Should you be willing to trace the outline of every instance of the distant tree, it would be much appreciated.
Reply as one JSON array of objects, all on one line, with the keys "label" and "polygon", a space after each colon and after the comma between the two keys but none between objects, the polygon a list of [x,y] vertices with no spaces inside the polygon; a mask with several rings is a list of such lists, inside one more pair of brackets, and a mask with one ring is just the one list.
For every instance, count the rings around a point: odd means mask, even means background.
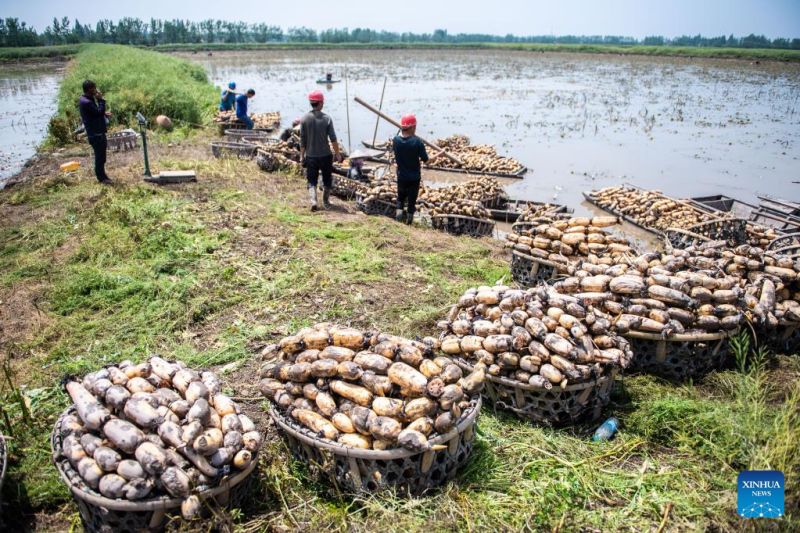
[{"label": "distant tree", "polygon": [[648,36],[644,38],[644,39],[642,44],[646,45],[657,46],[663,46],[665,42],[664,36]]}]

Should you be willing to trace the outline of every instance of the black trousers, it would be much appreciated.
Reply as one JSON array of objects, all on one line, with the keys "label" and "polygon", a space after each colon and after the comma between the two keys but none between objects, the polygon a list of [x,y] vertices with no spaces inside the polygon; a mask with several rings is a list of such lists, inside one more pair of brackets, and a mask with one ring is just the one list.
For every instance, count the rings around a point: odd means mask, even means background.
[{"label": "black trousers", "polygon": [[333,154],[328,156],[314,157],[306,157],[306,176],[308,184],[314,187],[316,187],[318,183],[318,178],[321,171],[323,184],[326,189],[332,187]]},{"label": "black trousers", "polygon": [[[398,191],[397,204],[397,209],[405,210],[410,214],[414,214],[416,210],[415,206],[419,192],[421,180],[417,180],[415,181],[398,181],[397,184]],[[407,209],[403,208],[406,201],[408,205]]]},{"label": "black trousers", "polygon": [[90,136],[88,140],[94,151],[94,159],[95,173],[98,180],[109,179],[105,171],[105,167],[107,155],[107,139],[105,134]]}]

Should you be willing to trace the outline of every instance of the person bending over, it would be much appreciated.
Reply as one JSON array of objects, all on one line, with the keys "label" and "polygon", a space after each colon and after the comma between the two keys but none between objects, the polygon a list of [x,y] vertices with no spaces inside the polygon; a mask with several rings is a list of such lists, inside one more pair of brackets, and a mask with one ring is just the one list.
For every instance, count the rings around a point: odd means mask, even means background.
[{"label": "person bending over", "polygon": [[221,98],[219,106],[219,111],[229,111],[234,109],[235,103],[235,99],[237,95],[235,91],[236,87],[236,83],[232,81],[228,83],[227,89],[224,89],[221,93]]},{"label": "person bending over", "polygon": [[253,120],[248,116],[248,100],[256,95],[254,89],[248,89],[246,93],[237,95],[235,99],[236,103],[236,118],[245,123],[246,129],[251,130],[254,126]]},{"label": "person bending over", "polygon": [[417,122],[413,114],[402,116],[401,123],[401,133],[395,136],[392,143],[397,167],[397,204],[396,219],[410,225],[413,221],[421,180],[421,161],[428,162],[428,156],[424,144],[420,138],[415,135]]}]

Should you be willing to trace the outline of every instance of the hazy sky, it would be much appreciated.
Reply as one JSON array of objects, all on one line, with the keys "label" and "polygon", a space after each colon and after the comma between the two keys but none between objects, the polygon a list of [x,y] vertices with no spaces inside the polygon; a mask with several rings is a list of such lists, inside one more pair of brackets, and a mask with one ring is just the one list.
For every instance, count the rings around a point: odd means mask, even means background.
[{"label": "hazy sky", "polygon": [[329,0],[201,0],[185,1],[161,0],[68,2],[47,0],[0,0],[0,17],[16,16],[42,31],[50,23],[54,15],[77,18],[84,23],[93,23],[102,18],[118,19],[124,17],[200,20],[210,18],[264,22],[284,27],[305,26],[320,29],[336,27],[365,27],[395,31],[430,32],[438,27],[452,32],[529,35],[540,34],[607,34],[641,37],[648,35],[678,36],[683,34],[728,35],[764,34],[769,37],[800,37],[800,0],[601,0],[396,0],[392,1],[356,0],[333,1]]}]

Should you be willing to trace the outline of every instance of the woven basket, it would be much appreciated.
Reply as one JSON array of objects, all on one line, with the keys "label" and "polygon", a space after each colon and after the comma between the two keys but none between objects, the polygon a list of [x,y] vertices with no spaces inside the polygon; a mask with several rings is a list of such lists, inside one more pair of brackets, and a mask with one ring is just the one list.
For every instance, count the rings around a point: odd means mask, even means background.
[{"label": "woven basket", "polygon": [[[161,531],[171,520],[180,520],[180,507],[182,499],[164,496],[136,501],[106,498],[86,485],[78,473],[61,453],[63,438],[67,436],[61,433],[61,425],[64,417],[75,412],[74,407],[69,407],[59,418],[51,435],[51,447],[52,459],[62,479],[70,489],[80,514],[85,531],[90,532],[114,533],[148,531]],[[219,485],[196,493],[204,503],[205,510],[214,515],[211,523],[204,523],[204,528],[213,526],[216,520],[224,521],[228,519],[219,510],[238,508],[247,497],[251,483],[255,476],[251,476],[257,465],[258,459],[257,454],[248,468],[220,481]]]},{"label": "woven basket", "polygon": [[268,142],[272,131],[267,129],[254,129],[250,130],[246,129],[229,129],[224,132],[225,139],[234,142],[240,142],[244,140],[249,140],[261,142]]},{"label": "woven basket", "polygon": [[443,214],[431,216],[432,228],[456,235],[468,235],[473,237],[492,236],[495,225],[491,221],[467,216],[450,214]]},{"label": "woven basket", "polygon": [[429,442],[433,445],[446,445],[447,449],[437,451],[413,452],[403,448],[381,451],[349,448],[327,440],[321,440],[310,430],[283,415],[273,405],[269,412],[294,457],[307,465],[314,474],[328,480],[339,493],[373,493],[391,488],[404,495],[418,496],[453,479],[458,471],[469,459],[473,446],[475,427],[481,404],[480,398],[476,398],[462,416],[456,427],[446,434],[434,437]]},{"label": "woven basket", "polygon": [[716,240],[725,241],[730,246],[736,246],[748,243],[747,221],[739,218],[730,218],[732,219],[714,220],[697,224],[687,228],[691,232],[705,237],[711,240]]},{"label": "woven basket", "polygon": [[[0,506],[2,506],[2,488],[7,466],[7,456],[8,458],[7,445],[5,439],[1,434],[0,436]],[[1,515],[2,507],[0,507],[0,513]],[[2,524],[1,517],[0,518],[0,524]]]},{"label": "woven basket", "polygon": [[686,230],[678,228],[669,228],[664,231],[664,239],[667,244],[673,248],[678,249],[684,249],[690,246],[698,246],[711,241],[711,239],[702,235]]},{"label": "woven basket", "polygon": [[345,200],[351,200],[355,198],[360,188],[364,187],[367,184],[344,176],[333,174],[332,179],[332,189],[331,191],[333,195]]},{"label": "woven basket", "polygon": [[237,157],[241,159],[250,159],[255,157],[257,148],[255,145],[241,142],[216,141],[211,143],[211,150],[215,158],[232,157]]},{"label": "woven basket", "polygon": [[111,133],[107,135],[107,144],[109,149],[115,151],[126,151],[131,150],[137,147],[138,135],[134,130],[124,130],[119,132]]},{"label": "woven basket", "polygon": [[364,196],[357,192],[356,197],[356,204],[357,208],[368,215],[380,215],[389,217],[394,219],[396,214],[396,207],[394,203],[391,203],[384,200],[376,199],[366,200]]},{"label": "woven basket", "polygon": [[783,324],[774,329],[767,329],[762,326],[756,328],[756,337],[760,345],[762,343],[774,352],[787,355],[800,354],[800,325],[796,324]]},{"label": "woven basket", "polygon": [[527,288],[534,287],[542,282],[546,282],[560,275],[561,271],[564,267],[550,261],[533,257],[513,249],[511,261],[511,271],[513,280],[521,286]]},{"label": "woven basket", "polygon": [[[614,366],[609,373],[595,380],[569,385],[563,389],[559,386],[554,386],[550,389],[536,387],[532,385],[507,378],[486,374],[482,395],[493,408],[511,412],[521,419],[550,426],[563,426],[581,422],[595,421],[602,416],[602,412],[609,402],[617,370]],[[466,372],[472,372],[473,366],[465,360],[457,357],[453,360]]]},{"label": "woven basket", "polygon": [[712,371],[723,369],[730,360],[730,350],[727,339],[736,334],[737,330],[708,333],[677,334],[664,340],[659,334],[631,331],[623,335],[630,343],[634,356],[632,370],[657,376],[674,381],[682,381],[701,378]]}]

